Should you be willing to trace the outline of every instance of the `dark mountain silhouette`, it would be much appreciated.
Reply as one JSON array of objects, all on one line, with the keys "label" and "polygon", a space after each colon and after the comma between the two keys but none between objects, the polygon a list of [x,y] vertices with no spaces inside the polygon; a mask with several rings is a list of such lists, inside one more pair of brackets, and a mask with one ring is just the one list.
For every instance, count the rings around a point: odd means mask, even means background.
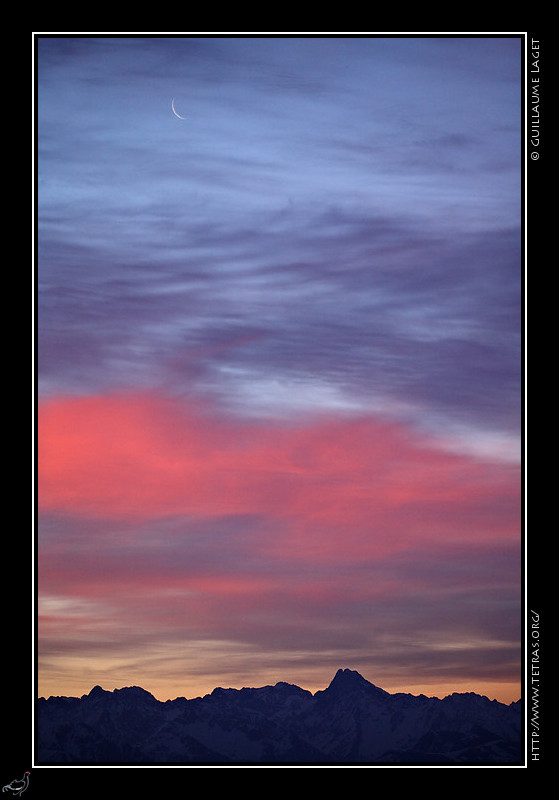
[{"label": "dark mountain silhouette", "polygon": [[523,764],[521,702],[505,705],[473,693],[453,694],[442,699],[387,692],[366,680],[356,671],[340,668],[327,688],[314,693],[284,682],[258,688],[226,689],[217,687],[209,695],[188,700],[183,698],[161,702],[139,686],[106,691],[97,686],[81,698],[63,697],[39,698],[37,717],[38,764],[400,764]]}]

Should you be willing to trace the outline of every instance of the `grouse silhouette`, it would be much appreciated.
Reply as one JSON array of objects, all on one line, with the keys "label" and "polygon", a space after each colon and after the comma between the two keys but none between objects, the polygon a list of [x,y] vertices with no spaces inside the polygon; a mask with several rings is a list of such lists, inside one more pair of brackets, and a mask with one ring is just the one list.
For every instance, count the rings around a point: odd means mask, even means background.
[{"label": "grouse silhouette", "polygon": [[26,771],[22,779],[20,780],[14,780],[10,783],[2,787],[3,792],[10,790],[14,796],[19,796],[28,788],[30,771]]}]

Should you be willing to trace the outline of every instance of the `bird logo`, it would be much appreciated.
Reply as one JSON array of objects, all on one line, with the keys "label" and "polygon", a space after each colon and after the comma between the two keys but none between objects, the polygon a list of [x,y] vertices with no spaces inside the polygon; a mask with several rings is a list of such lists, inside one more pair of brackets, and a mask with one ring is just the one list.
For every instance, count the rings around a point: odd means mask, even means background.
[{"label": "bird logo", "polygon": [[30,772],[26,771],[24,774],[21,780],[16,779],[2,787],[2,792],[11,791],[14,796],[19,796],[27,789],[29,782],[29,778]]}]

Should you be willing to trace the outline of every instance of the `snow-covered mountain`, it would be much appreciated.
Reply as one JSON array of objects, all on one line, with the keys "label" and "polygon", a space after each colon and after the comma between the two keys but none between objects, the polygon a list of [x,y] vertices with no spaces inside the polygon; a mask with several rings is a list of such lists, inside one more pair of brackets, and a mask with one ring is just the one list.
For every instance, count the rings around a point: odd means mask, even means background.
[{"label": "snow-covered mountain", "polygon": [[314,693],[284,682],[258,688],[229,689],[217,688],[205,697],[160,701],[139,686],[106,691],[97,686],[81,698],[61,697],[40,698],[37,705],[37,764],[325,764],[522,764],[522,718],[520,701],[508,706],[472,693],[449,695],[443,699],[389,693],[367,681],[356,671],[340,668],[327,688]]}]

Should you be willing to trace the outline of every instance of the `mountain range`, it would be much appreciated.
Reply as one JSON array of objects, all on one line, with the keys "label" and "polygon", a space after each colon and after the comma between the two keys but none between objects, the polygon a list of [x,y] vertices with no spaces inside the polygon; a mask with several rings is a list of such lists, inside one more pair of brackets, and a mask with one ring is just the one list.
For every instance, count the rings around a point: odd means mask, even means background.
[{"label": "mountain range", "polygon": [[511,765],[523,763],[521,701],[507,705],[473,693],[454,693],[442,699],[402,693],[391,694],[366,680],[355,670],[339,669],[326,689],[312,692],[282,681],[258,688],[217,688],[203,697],[160,701],[144,689],[135,686],[107,691],[97,686],[84,696],[39,698],[37,706],[37,764],[83,764],[320,765],[371,764]]}]

